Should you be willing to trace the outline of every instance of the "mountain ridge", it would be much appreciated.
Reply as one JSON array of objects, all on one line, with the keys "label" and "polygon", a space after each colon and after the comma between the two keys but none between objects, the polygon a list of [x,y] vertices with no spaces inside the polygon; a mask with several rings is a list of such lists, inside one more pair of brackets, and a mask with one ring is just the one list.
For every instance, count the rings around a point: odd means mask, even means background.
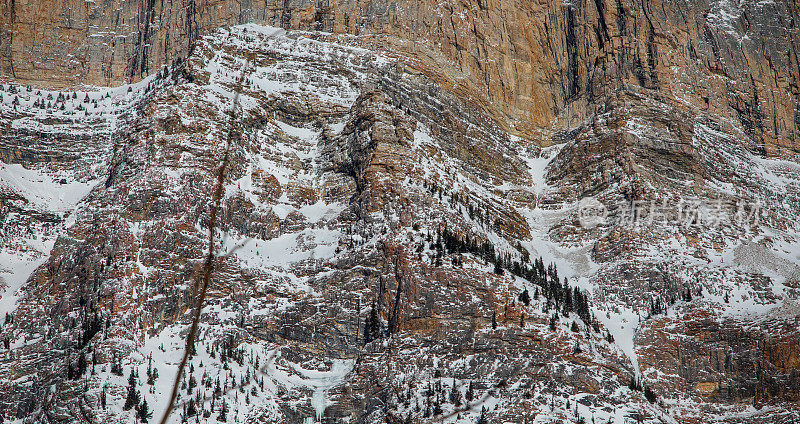
[{"label": "mountain ridge", "polygon": [[107,85],[134,82],[188,56],[198,36],[222,25],[252,22],[292,29],[317,30],[375,38],[375,46],[385,45],[420,60],[422,69],[449,89],[464,90],[464,98],[473,97],[505,129],[549,145],[549,131],[571,129],[596,111],[605,97],[626,84],[652,89],[665,97],[693,105],[697,110],[728,118],[766,155],[780,157],[797,154],[798,88],[798,6],[791,1],[744,1],[734,5],[731,1],[642,3],[630,1],[561,2],[540,0],[522,4],[498,0],[449,3],[424,0],[409,0],[265,2],[263,6],[235,2],[187,4],[180,8],[154,1],[117,6],[117,2],[85,3],[85,8],[66,2],[66,11],[83,10],[76,18],[67,13],[39,16],[45,10],[57,10],[38,0],[35,7],[7,0],[3,5],[5,41],[0,47],[0,75],[57,88],[78,84]]},{"label": "mountain ridge", "polygon": [[[790,423],[798,419],[800,297],[800,173],[788,109],[761,111],[761,104],[781,105],[729,76],[755,68],[726,65],[687,88],[666,81],[664,56],[657,18],[640,30],[638,13],[656,5],[530,2],[517,10],[555,10],[544,22],[564,28],[563,57],[549,57],[563,66],[539,69],[552,81],[530,91],[558,88],[535,105],[548,113],[525,119],[533,110],[504,98],[526,90],[507,84],[536,74],[526,69],[508,79],[476,77],[467,52],[484,47],[430,22],[448,18],[482,22],[457,11],[474,3],[435,4],[444,15],[397,8],[379,14],[381,2],[333,2],[335,7],[361,7],[396,23],[404,16],[443,40],[441,46],[414,44],[401,25],[378,35],[359,30],[299,0],[282,19],[297,30],[246,23],[201,32],[190,54],[127,86],[46,89],[26,86],[26,78],[1,83],[0,278],[0,302],[15,305],[0,329],[0,416],[13,422],[44,423],[155,421],[164,410],[195,305],[198,270],[206,257],[211,195],[228,133],[233,134],[218,223],[217,261],[198,336],[171,422],[479,422],[667,422]],[[771,26],[751,10],[788,7],[790,3],[743,2],[741,15],[730,2],[688,4],[674,1],[657,10],[706,9],[720,24],[707,30],[715,37],[736,37],[743,24]],[[582,73],[591,43],[614,44],[621,27],[654,42],[601,59],[626,61],[596,78]],[[794,71],[778,72],[771,90],[793,97]],[[514,6],[504,2],[477,2],[476,16]],[[776,37],[773,46],[793,44],[791,37]],[[724,85],[708,102],[696,99]],[[719,86],[696,89],[715,77]],[[498,46],[497,57],[514,57]]]}]

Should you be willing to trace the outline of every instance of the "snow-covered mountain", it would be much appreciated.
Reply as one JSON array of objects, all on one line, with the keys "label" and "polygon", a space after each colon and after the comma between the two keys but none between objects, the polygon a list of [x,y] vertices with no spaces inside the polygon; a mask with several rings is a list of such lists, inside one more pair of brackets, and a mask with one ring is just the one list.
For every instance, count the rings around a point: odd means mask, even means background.
[{"label": "snow-covered mountain", "polygon": [[[195,346],[185,366],[169,422],[353,422],[791,423],[800,419],[800,175],[795,122],[785,117],[798,93],[796,64],[794,24],[773,24],[763,16],[776,11],[781,23],[798,17],[790,3],[756,2],[620,7],[614,12],[601,1],[587,4],[540,4],[567,17],[564,44],[550,48],[559,55],[519,58],[523,49],[518,33],[507,41],[508,28],[477,26],[510,4],[447,5],[392,9],[402,29],[364,31],[339,27],[338,3],[319,10],[318,28],[289,13],[283,29],[251,23],[205,29],[182,55],[156,65],[138,82],[112,87],[35,84],[38,72],[10,75],[0,83],[0,313],[0,423],[98,423],[159,422],[168,404],[206,276],[210,281],[201,308]],[[702,36],[690,32],[688,47],[674,47],[699,63],[661,56],[678,32],[668,18],[675,10],[705,11]],[[423,8],[471,25],[472,32],[455,25],[436,45],[437,24],[423,43],[418,15]],[[649,37],[642,57],[623,48],[632,32]],[[595,22],[597,41],[577,40],[578,22]],[[769,66],[748,63],[754,49],[748,42],[763,46]],[[789,45],[788,57],[771,58],[776,49]],[[590,48],[605,51],[590,65]],[[750,75],[751,93],[737,76]],[[545,86],[564,88],[544,98]],[[546,31],[533,45],[556,36]],[[535,2],[512,10],[530,12]]]}]

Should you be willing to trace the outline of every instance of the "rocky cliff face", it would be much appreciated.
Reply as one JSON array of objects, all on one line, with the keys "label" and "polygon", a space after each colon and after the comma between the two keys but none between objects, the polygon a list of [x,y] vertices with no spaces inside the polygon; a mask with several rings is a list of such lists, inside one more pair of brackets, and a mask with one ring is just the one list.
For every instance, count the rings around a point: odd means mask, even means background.
[{"label": "rocky cliff face", "polygon": [[[0,418],[32,422],[130,422],[137,411],[125,406],[132,386],[160,419],[187,334],[211,229],[218,235],[209,297],[204,306],[198,339],[171,422],[478,422],[695,422],[788,423],[799,418],[800,168],[797,158],[797,5],[787,2],[458,2],[308,1],[261,3],[66,4],[46,9],[38,3],[4,2],[0,136],[0,311],[11,311],[0,329]],[[225,157],[219,219],[211,228],[212,193]]]},{"label": "rocky cliff face", "polygon": [[454,3],[416,0],[339,1],[187,2],[179,4],[168,2],[24,2],[5,0],[1,9],[3,37],[0,42],[0,72],[19,81],[53,87],[81,84],[114,85],[136,81],[190,55],[198,37],[222,25],[253,22],[294,29],[333,31],[374,37],[375,45],[387,45],[418,58],[423,68],[447,88],[463,92],[488,111],[507,130],[548,143],[539,130],[571,128],[596,111],[605,97],[628,85],[649,89],[668,99],[692,105],[696,111],[717,114],[754,144],[752,148],[775,157],[800,151],[797,139],[800,67],[797,62],[799,5],[792,1],[738,1],[720,0],[689,2],[580,1],[576,2],[542,1],[520,2],[475,0]]}]

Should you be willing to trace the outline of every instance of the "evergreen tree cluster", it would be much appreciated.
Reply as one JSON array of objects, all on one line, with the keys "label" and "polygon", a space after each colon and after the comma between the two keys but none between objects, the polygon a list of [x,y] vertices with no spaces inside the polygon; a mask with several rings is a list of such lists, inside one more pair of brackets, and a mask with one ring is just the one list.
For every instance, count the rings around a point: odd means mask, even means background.
[{"label": "evergreen tree cluster", "polygon": [[[512,259],[511,254],[499,254],[492,243],[487,241],[481,241],[468,235],[463,237],[445,228],[437,232],[437,240],[433,247],[448,254],[457,253],[467,253],[472,254],[494,265],[496,274],[501,274],[506,271],[513,275],[527,280],[536,287],[534,298],[538,298],[541,288],[541,293],[547,301],[545,311],[552,307],[564,313],[575,312],[586,323],[598,328],[589,308],[589,300],[587,295],[576,287],[570,287],[566,278],[560,282],[556,265],[551,263],[545,267],[541,256],[530,263],[530,254],[520,245],[516,246],[522,260]],[[518,299],[526,305],[530,305],[531,297],[527,288],[519,294]]]},{"label": "evergreen tree cluster", "polygon": [[147,384],[151,386],[155,384],[155,382],[158,378],[158,370],[157,368],[153,368],[152,363],[152,355],[151,353],[148,357],[148,367],[146,372],[147,378]]},{"label": "evergreen tree cluster", "polygon": [[[429,381],[427,385],[422,392],[423,401],[421,406],[417,398],[413,407],[414,412],[421,412],[423,418],[428,418],[443,415],[445,406],[450,405],[455,409],[463,408],[480,397],[478,390],[472,381],[470,381],[464,394],[463,395],[454,379],[450,385],[441,376],[441,372],[436,370],[434,382]],[[400,394],[398,397],[400,402],[404,404],[407,408],[411,408],[411,399],[415,397],[409,387],[406,395]]]},{"label": "evergreen tree cluster", "polygon": [[[89,345],[93,338],[102,330],[105,321],[95,307],[93,302],[87,303],[82,296],[79,302],[81,308],[77,318],[73,318],[69,320],[69,325],[72,330],[78,328],[76,340],[74,341],[77,352],[76,358],[71,353],[67,359],[66,379],[71,380],[76,380],[82,377],[86,372],[88,368],[87,355],[91,358],[92,374],[94,374],[94,368],[96,364],[95,356],[92,347]],[[121,366],[118,361],[112,365],[112,372],[121,374]]]},{"label": "evergreen tree cluster", "polygon": [[[35,97],[31,107],[42,110],[66,110],[67,103],[77,111],[87,115],[92,108],[94,113],[104,114],[104,110],[98,110],[98,102],[111,97],[111,91],[104,94],[92,93],[85,93],[81,99],[76,92],[59,92],[54,96],[54,92],[48,92],[46,98],[40,90],[34,90],[29,85],[21,90],[11,83],[7,88],[0,84],[0,90],[8,93],[11,97],[10,103],[16,111],[21,102],[20,97],[29,102],[33,95],[27,93],[34,93]],[[166,66],[154,76],[142,93],[149,94],[157,88],[165,86],[169,79],[175,80],[182,75],[191,79],[189,75],[174,71],[183,63],[178,59],[171,68]],[[128,87],[127,93],[132,93],[134,88]],[[0,95],[0,101],[5,101],[4,96]],[[74,114],[71,110],[65,114]]]},{"label": "evergreen tree cluster", "polygon": [[[667,313],[668,307],[673,305],[677,302],[678,298],[674,292],[665,295],[656,297],[650,300],[649,317]],[[697,285],[697,288],[693,291],[691,287],[686,287],[679,292],[680,300],[686,302],[691,302],[694,297],[703,297],[703,292],[702,285]],[[724,297],[725,303],[729,303],[729,297],[727,291]]]},{"label": "evergreen tree cluster", "polygon": [[[250,370],[259,370],[260,357],[251,350],[248,355],[243,347],[235,347],[234,338],[230,334],[219,343],[205,344],[206,350],[212,358],[218,358],[222,364],[222,369],[227,371],[213,378],[205,369],[199,377],[193,363],[189,364],[188,373],[184,375],[178,399],[185,395],[188,399],[183,404],[182,416],[185,422],[192,417],[210,418],[215,413],[217,421],[227,422],[230,409],[225,397],[226,393],[233,392],[236,404],[243,401],[246,405],[251,403],[251,396],[255,397],[264,387],[264,377]],[[228,362],[235,362],[238,366],[246,368],[245,374],[237,376]],[[206,369],[201,361],[198,368]],[[155,377],[157,379],[157,370],[153,369]],[[250,386],[249,390],[245,389]]]},{"label": "evergreen tree cluster", "polygon": [[474,205],[471,201],[458,193],[453,193],[452,196],[444,189],[435,183],[423,179],[423,186],[432,196],[437,197],[440,201],[444,201],[444,197],[449,197],[448,202],[451,208],[467,212],[470,218],[471,219],[480,223],[487,227],[491,224],[490,213],[484,211],[482,207]]},{"label": "evergreen tree cluster", "polygon": [[[123,410],[127,411],[132,409],[136,412],[135,416],[143,423],[147,423],[152,416],[152,412],[150,410],[147,402],[137,389],[137,384],[138,376],[135,372],[135,368],[132,368],[129,375],[127,393]],[[104,391],[100,403],[104,403]]]},{"label": "evergreen tree cluster", "polygon": [[364,332],[364,336],[363,341],[365,345],[377,339],[381,336],[381,324],[376,308],[376,303],[373,301],[371,309],[369,314],[365,323]]},{"label": "evergreen tree cluster", "polygon": [[[68,359],[67,368],[67,379],[72,380],[76,380],[82,377],[86,373],[87,369],[87,361],[84,352],[79,352],[73,366],[73,359],[71,358]],[[94,367],[94,355],[92,355],[92,364]]]},{"label": "evergreen tree cluster", "polygon": [[636,377],[632,376],[629,381],[629,389],[633,391],[637,391],[642,392],[647,400],[651,403],[655,403],[657,399],[657,396],[653,390],[649,387],[643,384],[640,377]]},{"label": "evergreen tree cluster", "polygon": [[81,331],[78,343],[78,348],[80,349],[86,346],[103,327],[104,321],[92,304],[89,309],[85,309],[82,315]]},{"label": "evergreen tree cluster", "polygon": [[[226,361],[231,360],[241,367],[244,362],[244,349],[240,348],[236,348],[232,335],[228,335],[222,342],[219,348],[220,361],[223,363],[223,367],[227,369]],[[211,356],[215,357],[216,346],[211,345]],[[197,352],[192,352],[193,356]]]},{"label": "evergreen tree cluster", "polygon": [[[187,363],[186,371],[180,383],[176,399],[177,410],[181,418],[181,422],[201,422],[202,418],[216,417],[219,422],[237,421],[236,415],[230,416],[230,405],[248,404],[264,390],[265,379],[263,375],[254,371],[260,368],[261,357],[255,352],[236,345],[232,336],[227,336],[216,342],[199,344],[200,348],[204,347],[209,356],[220,359],[223,371],[213,367],[206,367],[201,360],[198,364],[196,359]],[[147,358],[146,384],[140,377],[136,367],[131,367],[129,372],[123,370],[117,355],[111,363],[111,372],[118,375],[127,375],[128,382],[123,410],[133,412],[137,420],[146,423],[152,418],[153,414],[146,398],[147,393],[156,394],[155,384],[160,375],[150,354]],[[106,387],[104,386],[100,394],[99,401],[101,407],[106,409],[107,403]],[[233,363],[237,363],[239,372],[235,369]]]}]

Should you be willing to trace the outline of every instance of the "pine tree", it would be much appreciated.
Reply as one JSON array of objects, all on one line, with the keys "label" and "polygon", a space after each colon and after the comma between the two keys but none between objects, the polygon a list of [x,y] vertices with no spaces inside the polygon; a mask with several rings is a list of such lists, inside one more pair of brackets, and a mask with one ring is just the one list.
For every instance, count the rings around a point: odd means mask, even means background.
[{"label": "pine tree", "polygon": [[227,415],[228,409],[226,401],[223,399],[222,405],[220,409],[220,412],[217,418],[218,421],[223,422],[227,422]]},{"label": "pine tree", "polygon": [[502,260],[498,255],[498,257],[494,262],[494,273],[498,275],[502,275],[503,273]]},{"label": "pine tree", "polygon": [[462,405],[462,400],[461,393],[457,388],[454,381],[450,397],[451,398],[451,402],[454,406],[459,407]]},{"label": "pine tree", "polygon": [[654,403],[657,399],[657,397],[650,387],[645,387],[644,389],[644,393],[645,397],[650,403]]},{"label": "pine tree", "polygon": [[442,414],[441,402],[440,402],[438,398],[437,399],[434,404],[433,411],[433,415],[436,416]]},{"label": "pine tree", "polygon": [[492,318],[492,329],[497,329],[496,312],[497,311],[493,311]]},{"label": "pine tree", "polygon": [[115,375],[119,376],[123,376],[123,372],[121,364],[119,357],[115,355],[114,361],[111,366],[110,372]]},{"label": "pine tree", "polygon": [[376,339],[380,337],[380,323],[377,312],[374,300],[370,312],[370,313],[365,323],[364,336],[364,344],[367,344]]},{"label": "pine tree", "polygon": [[136,378],[134,372],[134,368],[131,368],[131,370],[128,382],[128,390],[125,404],[124,405],[123,410],[129,410],[138,405],[140,400],[139,393],[136,389]]},{"label": "pine tree", "polygon": [[142,423],[147,423],[150,417],[151,418],[153,413],[149,411],[149,408],[146,399],[143,399],[141,404],[137,409],[137,415]]},{"label": "pine tree", "polygon": [[152,354],[151,352],[148,356],[148,365],[146,373],[148,380],[147,378],[147,382],[148,386],[153,384],[152,379],[152,372],[153,374],[152,367]]},{"label": "pine tree", "polygon": [[153,386],[158,377],[158,372],[157,368],[154,368],[148,377],[147,384]]},{"label": "pine tree", "polygon": [[473,401],[474,397],[474,390],[473,383],[474,382],[470,381],[468,388],[465,395],[467,401],[469,402]]},{"label": "pine tree", "polygon": [[190,399],[188,403],[186,415],[190,417],[196,415],[197,411],[194,399]]},{"label": "pine tree", "polygon": [[488,424],[488,422],[486,416],[486,408],[484,405],[482,408],[481,414],[477,421],[476,420],[476,424]]},{"label": "pine tree", "polygon": [[530,304],[530,297],[528,289],[527,288],[518,296],[518,300],[522,302],[525,306],[529,306]]}]

